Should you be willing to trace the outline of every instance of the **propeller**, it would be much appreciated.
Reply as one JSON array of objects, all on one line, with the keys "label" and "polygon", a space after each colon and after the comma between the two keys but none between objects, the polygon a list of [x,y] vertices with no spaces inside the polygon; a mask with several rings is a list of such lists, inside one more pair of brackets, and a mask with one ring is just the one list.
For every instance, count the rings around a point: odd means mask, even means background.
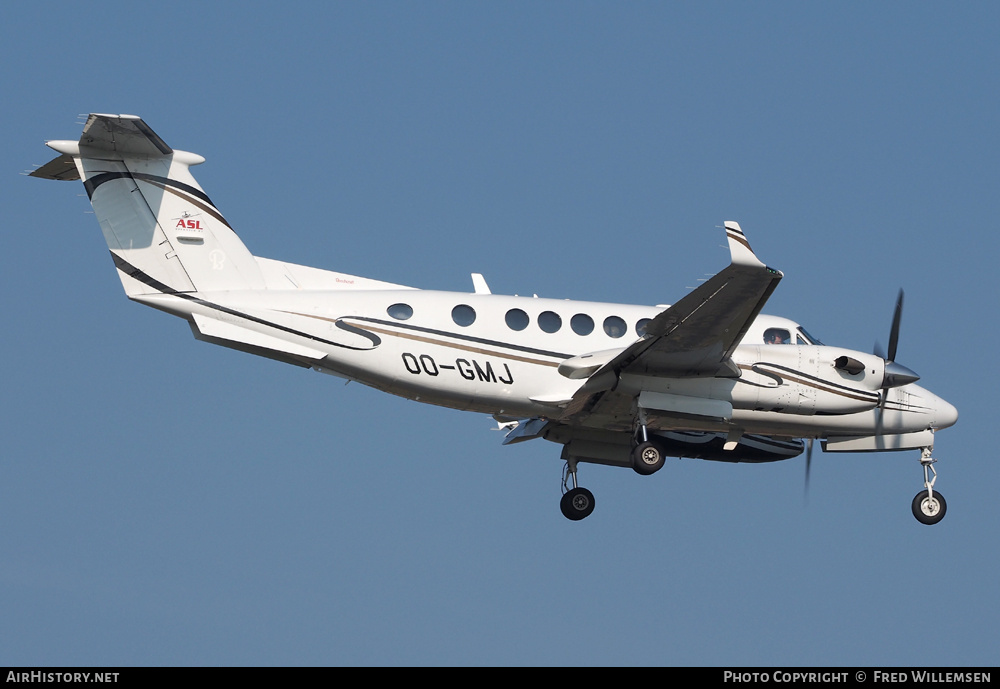
[{"label": "propeller", "polygon": [[811,461],[814,438],[806,438],[806,459],[805,474],[804,497],[807,501],[808,495],[809,483],[810,479]]},{"label": "propeller", "polygon": [[[877,434],[881,434],[884,409],[890,388],[898,387],[918,381],[920,376],[910,369],[895,362],[898,347],[901,319],[904,297],[904,291],[900,289],[897,299],[890,331],[888,352],[884,351],[880,343],[876,340],[874,348],[874,355],[884,360],[884,374],[878,407],[879,411],[876,429]],[[806,438],[806,458],[804,495],[807,500],[810,478],[813,444],[814,438]],[[846,356],[838,358],[835,367],[855,374],[861,370],[852,370],[862,365],[857,361]]]},{"label": "propeller", "polygon": [[885,361],[885,369],[883,381],[881,388],[882,392],[879,408],[884,408],[887,397],[887,392],[889,388],[902,386],[919,380],[920,376],[910,369],[895,362],[898,345],[900,324],[904,298],[904,291],[900,289],[895,308],[890,333],[888,353],[883,351],[880,343],[876,340],[874,354]]}]

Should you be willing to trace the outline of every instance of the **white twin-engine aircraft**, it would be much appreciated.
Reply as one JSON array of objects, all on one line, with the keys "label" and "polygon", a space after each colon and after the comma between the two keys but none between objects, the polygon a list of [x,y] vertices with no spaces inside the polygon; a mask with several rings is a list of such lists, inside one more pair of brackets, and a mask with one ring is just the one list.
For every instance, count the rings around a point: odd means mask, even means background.
[{"label": "white twin-engine aircraft", "polygon": [[956,423],[956,407],[915,384],[919,376],[895,361],[903,293],[899,294],[887,352],[873,355],[824,345],[793,321],[759,313],[783,274],[759,262],[737,222],[724,223],[732,263],[671,306],[654,307],[493,295],[481,275],[473,274],[474,293],[429,291],[253,256],[188,170],[205,159],[199,155],[172,149],[137,116],[90,114],[79,141],[48,141],[61,156],[30,173],[46,179],[83,181],[128,298],[188,320],[195,338],[353,380],[409,399],[492,415],[507,432],[504,445],[543,437],[564,447],[562,514],[574,521],[594,511],[594,494],[577,484],[578,465],[587,462],[629,467],[646,476],[660,470],[667,455],[738,463],[786,460],[807,450],[807,480],[813,439],[821,439],[826,452],[919,450],[925,486],[912,502],[913,513],[921,523],[936,524],[946,513],[945,499],[934,488],[933,432]]}]

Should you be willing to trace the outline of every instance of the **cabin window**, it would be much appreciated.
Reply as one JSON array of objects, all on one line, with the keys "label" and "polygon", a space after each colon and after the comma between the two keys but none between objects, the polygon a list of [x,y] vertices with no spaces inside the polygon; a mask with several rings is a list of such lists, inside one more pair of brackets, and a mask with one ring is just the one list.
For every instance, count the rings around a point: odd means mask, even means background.
[{"label": "cabin window", "polygon": [[467,327],[474,323],[476,319],[476,312],[471,306],[460,304],[453,308],[452,313],[453,320],[458,326]]},{"label": "cabin window", "polygon": [[620,338],[627,332],[627,326],[625,322],[622,318],[615,316],[609,316],[604,320],[603,327],[606,334],[613,338]]},{"label": "cabin window", "polygon": [[561,328],[562,322],[561,317],[553,311],[544,311],[538,317],[538,323],[540,328],[547,333],[555,333]]},{"label": "cabin window", "polygon": [[398,303],[392,305],[387,308],[388,315],[397,320],[407,320],[413,315],[413,310],[410,305],[402,303]]},{"label": "cabin window", "polygon": [[639,320],[636,324],[635,329],[637,336],[641,337],[646,334],[646,328],[649,323],[652,319],[644,318]]},{"label": "cabin window", "polygon": [[516,331],[523,331],[528,325],[530,320],[526,312],[520,309],[515,308],[510,310],[506,313],[505,320],[509,328]]},{"label": "cabin window", "polygon": [[589,335],[594,329],[595,325],[593,319],[588,315],[580,313],[573,316],[571,320],[571,329],[577,334],[583,336]]},{"label": "cabin window", "polygon": [[764,340],[765,344],[790,344],[791,342],[790,334],[788,330],[779,328],[770,328],[764,331]]}]

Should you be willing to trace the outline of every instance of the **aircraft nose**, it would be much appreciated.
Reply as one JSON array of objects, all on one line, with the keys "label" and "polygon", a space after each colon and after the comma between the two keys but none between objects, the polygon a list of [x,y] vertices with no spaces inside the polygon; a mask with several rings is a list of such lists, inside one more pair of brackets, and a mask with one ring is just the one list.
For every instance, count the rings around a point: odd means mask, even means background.
[{"label": "aircraft nose", "polygon": [[955,424],[958,418],[958,412],[955,406],[940,398],[937,398],[935,406],[934,421],[936,428],[941,429],[949,427]]}]

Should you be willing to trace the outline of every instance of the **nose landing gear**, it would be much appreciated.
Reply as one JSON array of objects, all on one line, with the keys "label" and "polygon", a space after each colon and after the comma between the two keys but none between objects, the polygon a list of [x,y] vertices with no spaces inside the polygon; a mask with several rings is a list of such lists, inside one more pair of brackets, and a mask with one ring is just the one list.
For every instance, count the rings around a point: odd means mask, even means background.
[{"label": "nose landing gear", "polygon": [[944,518],[947,508],[947,504],[942,494],[932,490],[937,477],[936,472],[932,465],[938,461],[931,457],[933,447],[926,447],[921,450],[920,462],[923,468],[925,489],[917,494],[913,500],[911,507],[914,517],[923,524],[932,525],[938,523]]},{"label": "nose landing gear", "polygon": [[[575,460],[569,459],[564,467],[562,483],[563,495],[560,501],[560,509],[566,518],[575,521],[582,520],[593,512],[595,505],[594,497],[590,490],[577,486],[577,464]],[[568,487],[572,482],[572,488]]]}]

